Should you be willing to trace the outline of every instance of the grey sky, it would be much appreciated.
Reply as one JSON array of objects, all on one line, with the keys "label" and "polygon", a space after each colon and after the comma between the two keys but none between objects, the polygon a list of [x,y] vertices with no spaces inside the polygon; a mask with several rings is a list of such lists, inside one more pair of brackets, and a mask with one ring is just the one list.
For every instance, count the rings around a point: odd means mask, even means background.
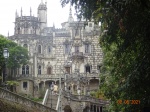
[{"label": "grey sky", "polygon": [[[0,3],[0,34],[7,36],[9,30],[9,35],[13,35],[14,33],[14,27],[15,15],[16,9],[20,16],[20,12],[22,6],[23,14],[24,15],[29,15],[30,11],[30,6],[32,10],[32,15],[36,16],[37,18],[37,10],[38,6],[41,2],[41,0],[1,0]],[[47,10],[48,22],[48,26],[52,26],[54,22],[56,28],[60,28],[61,27],[61,23],[66,21],[68,20],[69,12],[69,5],[68,5],[63,8],[62,7],[60,1],[61,0],[47,0],[47,4],[48,12]],[[73,11],[73,17],[74,15],[74,9]],[[42,1],[45,2],[45,0]],[[75,17],[74,18],[75,20]]]}]

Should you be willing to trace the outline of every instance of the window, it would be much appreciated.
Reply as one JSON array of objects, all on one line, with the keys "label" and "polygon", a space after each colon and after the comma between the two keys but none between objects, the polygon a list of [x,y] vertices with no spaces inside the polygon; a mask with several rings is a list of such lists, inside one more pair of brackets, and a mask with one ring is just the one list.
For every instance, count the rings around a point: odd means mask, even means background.
[{"label": "window", "polygon": [[23,65],[22,68],[22,73],[23,75],[28,74],[29,74],[29,66],[27,65]]},{"label": "window", "polygon": [[38,53],[41,53],[41,45],[38,45]]},{"label": "window", "polygon": [[101,66],[99,65],[97,65],[97,69],[100,74]]},{"label": "window", "polygon": [[79,46],[75,46],[75,52],[79,52]]},{"label": "window", "polygon": [[39,64],[38,69],[38,74],[41,74],[41,66]]},{"label": "window", "polygon": [[87,65],[85,67],[85,72],[87,73],[91,73],[91,66]]},{"label": "window", "polygon": [[26,65],[26,74],[29,74],[29,67],[30,66]]},{"label": "window", "polygon": [[47,74],[52,74],[52,70],[51,67],[48,67],[47,70]]},{"label": "window", "polygon": [[90,46],[91,45],[87,44],[85,46],[85,53],[90,53]]},{"label": "window", "polygon": [[26,89],[28,85],[27,86],[27,82],[23,82],[23,88]]},{"label": "window", "polygon": [[48,46],[48,53],[51,53],[51,46]]},{"label": "window", "polygon": [[25,74],[25,66],[23,64],[22,69],[22,74]]},{"label": "window", "polygon": [[65,44],[65,54],[68,54],[70,49],[68,48],[70,48],[69,44]]},{"label": "window", "polygon": [[70,74],[70,67],[65,67],[65,69],[66,73]]}]

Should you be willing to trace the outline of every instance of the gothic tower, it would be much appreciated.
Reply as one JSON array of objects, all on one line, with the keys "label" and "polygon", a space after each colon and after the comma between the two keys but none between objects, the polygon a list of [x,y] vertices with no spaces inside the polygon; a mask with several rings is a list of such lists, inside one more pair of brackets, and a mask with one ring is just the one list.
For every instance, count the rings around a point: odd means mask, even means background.
[{"label": "gothic tower", "polygon": [[46,1],[44,5],[43,0],[41,0],[41,2],[39,6],[38,7],[38,16],[40,24],[40,28],[41,30],[45,27],[47,27],[47,3]]}]

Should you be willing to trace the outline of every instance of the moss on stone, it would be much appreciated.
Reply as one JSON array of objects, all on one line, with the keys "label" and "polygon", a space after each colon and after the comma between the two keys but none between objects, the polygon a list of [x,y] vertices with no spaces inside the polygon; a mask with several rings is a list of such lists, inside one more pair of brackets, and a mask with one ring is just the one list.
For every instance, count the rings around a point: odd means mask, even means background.
[{"label": "moss on stone", "polygon": [[42,112],[36,108],[31,108],[21,104],[16,103],[3,99],[0,98],[0,112]]}]

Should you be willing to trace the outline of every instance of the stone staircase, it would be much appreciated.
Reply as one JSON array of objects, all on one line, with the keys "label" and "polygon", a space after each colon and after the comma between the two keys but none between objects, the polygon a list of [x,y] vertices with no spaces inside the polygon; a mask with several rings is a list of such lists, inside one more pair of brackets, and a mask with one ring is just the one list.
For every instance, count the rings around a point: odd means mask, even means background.
[{"label": "stone staircase", "polygon": [[54,94],[50,94],[52,93],[50,92],[49,91],[47,101],[45,105],[51,108],[52,106],[52,109],[56,109],[57,102],[58,98],[58,95]]}]

